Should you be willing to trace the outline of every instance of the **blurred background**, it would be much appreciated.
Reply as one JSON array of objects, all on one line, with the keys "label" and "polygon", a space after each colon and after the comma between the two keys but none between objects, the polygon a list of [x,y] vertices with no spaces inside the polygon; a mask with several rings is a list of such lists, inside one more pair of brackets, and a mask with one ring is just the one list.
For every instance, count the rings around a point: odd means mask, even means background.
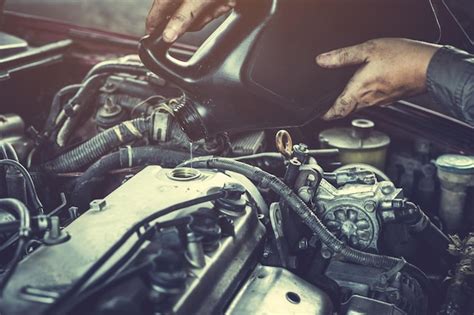
[{"label": "blurred background", "polygon": [[7,0],[4,9],[69,22],[73,24],[106,30],[111,32],[122,33],[139,36],[144,35],[144,26],[146,16],[153,0]]}]

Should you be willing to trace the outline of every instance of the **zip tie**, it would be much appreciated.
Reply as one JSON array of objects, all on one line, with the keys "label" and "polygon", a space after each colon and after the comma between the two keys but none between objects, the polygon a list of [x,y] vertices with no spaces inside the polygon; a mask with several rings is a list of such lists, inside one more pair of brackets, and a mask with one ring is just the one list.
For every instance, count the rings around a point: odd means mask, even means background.
[{"label": "zip tie", "polygon": [[144,137],[143,136],[140,132],[130,121],[126,121],[125,123],[124,121],[124,126],[135,136],[138,138]]},{"label": "zip tie", "polygon": [[119,126],[117,126],[113,128],[114,131],[120,142],[123,143],[124,140],[123,139],[122,133],[121,132]]},{"label": "zip tie", "polygon": [[132,168],[133,164],[133,151],[131,146],[129,145],[126,146],[127,150],[128,162],[128,167],[131,168]]}]

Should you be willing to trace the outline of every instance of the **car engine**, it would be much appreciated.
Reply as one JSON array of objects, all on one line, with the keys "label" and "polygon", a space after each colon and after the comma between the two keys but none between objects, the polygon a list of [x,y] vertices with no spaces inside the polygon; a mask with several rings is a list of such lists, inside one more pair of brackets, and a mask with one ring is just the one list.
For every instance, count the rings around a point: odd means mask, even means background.
[{"label": "car engine", "polygon": [[184,98],[180,88],[149,72],[135,55],[93,55],[73,47],[69,39],[38,46],[27,45],[22,52],[10,52],[10,60],[0,62],[7,79],[0,82],[0,91],[14,100],[0,111],[0,313],[5,315],[28,314],[284,314],[473,314],[473,292],[474,230],[473,209],[474,166],[472,129],[465,126],[451,129],[438,138],[434,121],[392,108],[363,111],[353,121],[323,122],[288,130],[260,130],[228,133],[191,143],[174,118],[173,110]]}]

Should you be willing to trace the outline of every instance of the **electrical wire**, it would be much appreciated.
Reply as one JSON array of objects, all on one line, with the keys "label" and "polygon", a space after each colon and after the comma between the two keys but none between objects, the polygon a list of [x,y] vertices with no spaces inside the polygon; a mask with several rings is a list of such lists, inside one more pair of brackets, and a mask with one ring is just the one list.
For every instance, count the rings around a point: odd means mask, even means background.
[{"label": "electrical wire", "polygon": [[138,222],[132,227],[103,255],[78,279],[74,283],[56,302],[51,305],[47,313],[50,314],[62,314],[61,308],[72,298],[76,296],[81,290],[81,289],[91,278],[127,241],[134,234],[144,225],[161,217],[181,209],[216,200],[225,197],[226,193],[227,193],[225,189],[220,190],[211,194],[193,199],[173,205],[158,211],[150,215]]},{"label": "electrical wire", "polygon": [[0,205],[15,211],[19,217],[20,227],[19,225],[18,235],[19,239],[15,253],[0,281],[0,296],[2,296],[4,289],[8,283],[16,268],[19,262],[22,258],[26,242],[29,237],[31,230],[31,225],[29,212],[27,208],[21,201],[15,199],[8,198],[4,199],[0,199]]},{"label": "electrical wire", "polygon": [[[79,305],[90,297],[101,291],[103,289],[104,285],[109,286],[111,282],[113,283],[116,279],[122,277],[122,273],[117,274],[122,267],[135,256],[138,251],[146,241],[150,239],[154,232],[156,232],[156,227],[149,227],[139,238],[129,250],[103,274],[92,282],[86,289],[73,299],[72,303],[67,303],[61,311],[57,313],[63,314],[67,314],[71,311],[78,305]],[[123,272],[128,274],[128,271]]]},{"label": "electrical wire", "polygon": [[6,142],[4,142],[0,144],[0,148],[2,155],[4,159],[10,159],[18,162],[19,160],[18,156],[15,150],[11,144],[12,143]]},{"label": "electrical wire", "polygon": [[120,284],[121,283],[142,272],[155,264],[151,258],[150,260],[140,264],[132,268],[126,270],[108,281],[104,281],[82,295],[73,300],[72,303],[68,305],[67,309],[64,310],[64,314],[67,314],[74,310],[78,306],[79,306],[90,298],[95,296],[107,289]]},{"label": "electrical wire", "polygon": [[16,250],[13,258],[9,264],[0,282],[0,297],[3,296],[4,290],[15,270],[19,262],[23,256],[24,246],[25,248],[26,240],[22,237],[21,236],[18,242]]},{"label": "electrical wire", "polygon": [[0,160],[0,166],[10,166],[15,168],[22,174],[25,179],[27,190],[32,203],[38,215],[39,214],[44,214],[44,208],[38,196],[33,180],[31,176],[24,166],[17,161],[8,159],[3,159],[5,160]]}]

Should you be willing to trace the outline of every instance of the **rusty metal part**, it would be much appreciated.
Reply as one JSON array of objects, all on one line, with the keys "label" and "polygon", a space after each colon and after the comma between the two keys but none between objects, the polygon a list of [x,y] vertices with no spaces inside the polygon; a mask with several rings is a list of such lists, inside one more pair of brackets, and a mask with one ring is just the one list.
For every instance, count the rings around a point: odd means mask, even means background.
[{"label": "rusty metal part", "polygon": [[292,156],[293,152],[293,143],[292,138],[289,132],[285,130],[281,130],[277,132],[276,137],[276,146],[278,151],[286,157],[289,158]]}]

